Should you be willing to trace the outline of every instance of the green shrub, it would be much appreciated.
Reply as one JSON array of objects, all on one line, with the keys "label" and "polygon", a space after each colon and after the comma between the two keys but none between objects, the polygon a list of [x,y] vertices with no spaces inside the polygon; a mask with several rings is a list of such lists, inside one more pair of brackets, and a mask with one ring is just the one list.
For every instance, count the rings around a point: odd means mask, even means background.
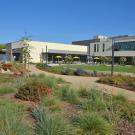
[{"label": "green shrub", "polygon": [[73,69],[65,68],[64,68],[62,72],[63,75],[74,75],[74,70]]},{"label": "green shrub", "polygon": [[135,82],[131,82],[131,86],[135,89]]},{"label": "green shrub", "polygon": [[62,87],[61,86],[60,92],[61,90],[61,95],[63,99],[64,100],[69,101],[71,103],[78,103],[78,96],[77,92],[76,92],[71,88],[67,85],[66,85]]},{"label": "green shrub", "polygon": [[52,72],[58,74],[62,74],[63,68],[62,66],[53,66],[55,67],[51,67],[47,68],[47,71]]},{"label": "green shrub", "polygon": [[68,123],[58,116],[56,114],[56,116],[51,114],[42,108],[38,108],[34,110],[33,113],[34,118],[35,116],[36,122],[35,131],[37,135],[69,135],[73,134],[73,130],[71,128]]},{"label": "green shrub", "polygon": [[37,62],[36,67],[41,69],[47,67],[47,65],[42,63],[38,63]]},{"label": "green shrub", "polygon": [[85,115],[84,115],[79,118],[79,123],[77,124],[81,127],[79,128],[82,128],[85,134],[86,135],[112,135],[114,134],[113,127],[106,121],[101,117],[99,115],[95,114],[87,114]]},{"label": "green shrub", "polygon": [[131,90],[135,91],[134,87],[135,89],[135,83],[134,85],[135,79],[135,77],[126,76],[118,75],[116,76],[111,77],[113,76],[103,77],[101,77],[98,81],[98,82],[107,84],[116,85],[120,87],[124,88],[128,89],[127,88]]},{"label": "green shrub", "polygon": [[41,105],[47,107],[49,107],[49,110],[53,112],[56,111],[60,111],[61,109],[60,105],[60,101],[54,97],[44,97],[44,99],[42,101]]},{"label": "green shrub", "polygon": [[27,83],[20,87],[18,91],[15,96],[16,97],[23,100],[32,101],[37,102],[41,100],[43,96],[48,94],[48,92],[49,88],[47,86],[40,82],[38,82],[35,80],[29,80]]},{"label": "green shrub", "polygon": [[82,69],[79,68],[74,71],[74,75],[81,76],[89,76],[90,74],[86,71]]},{"label": "green shrub", "polygon": [[7,101],[0,101],[0,135],[32,135],[31,128],[25,123],[24,122],[24,111],[26,111],[26,108],[22,105],[15,103]]}]

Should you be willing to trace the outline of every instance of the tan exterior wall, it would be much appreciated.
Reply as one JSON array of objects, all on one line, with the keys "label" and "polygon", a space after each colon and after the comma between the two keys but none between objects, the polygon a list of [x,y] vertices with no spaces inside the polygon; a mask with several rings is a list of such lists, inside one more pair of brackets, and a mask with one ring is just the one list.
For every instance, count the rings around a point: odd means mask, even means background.
[{"label": "tan exterior wall", "polygon": [[[40,57],[43,49],[43,52],[46,52],[46,47],[47,45],[47,50],[49,53],[49,50],[53,50],[66,51],[70,53],[71,52],[79,52],[77,53],[81,52],[85,54],[86,56],[87,52],[87,46],[73,45],[69,44],[55,43],[43,42],[33,41],[29,41],[29,43],[31,50],[31,54],[32,60],[30,60],[34,63],[40,62]],[[15,42],[17,43],[12,43],[12,49],[19,48],[23,47],[22,46],[22,43],[20,42]]]}]

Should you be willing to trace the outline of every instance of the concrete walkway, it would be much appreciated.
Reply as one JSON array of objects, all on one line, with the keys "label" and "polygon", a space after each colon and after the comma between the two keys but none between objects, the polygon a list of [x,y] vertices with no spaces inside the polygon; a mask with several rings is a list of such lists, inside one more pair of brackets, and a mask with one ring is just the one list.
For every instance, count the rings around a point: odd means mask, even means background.
[{"label": "concrete walkway", "polygon": [[35,65],[30,65],[30,69],[32,74],[42,74],[40,73],[45,74],[51,76],[59,77],[64,79],[67,82],[71,83],[71,86],[76,89],[79,89],[81,87],[89,88],[94,87],[96,87],[104,91],[109,94],[114,95],[121,94],[126,96],[129,100],[134,101],[135,101],[135,92],[124,89],[111,86],[103,84],[100,84],[96,82],[98,79],[98,77],[88,77],[76,76],[72,76],[60,75],[56,74],[43,71],[40,70],[35,67]]}]

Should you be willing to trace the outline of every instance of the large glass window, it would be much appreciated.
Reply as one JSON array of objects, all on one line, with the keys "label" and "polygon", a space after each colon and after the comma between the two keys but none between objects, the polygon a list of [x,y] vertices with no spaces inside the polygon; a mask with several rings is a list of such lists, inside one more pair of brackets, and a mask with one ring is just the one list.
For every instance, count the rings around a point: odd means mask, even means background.
[{"label": "large glass window", "polygon": [[135,51],[135,41],[132,41],[128,42],[118,42],[114,44],[115,51]]}]

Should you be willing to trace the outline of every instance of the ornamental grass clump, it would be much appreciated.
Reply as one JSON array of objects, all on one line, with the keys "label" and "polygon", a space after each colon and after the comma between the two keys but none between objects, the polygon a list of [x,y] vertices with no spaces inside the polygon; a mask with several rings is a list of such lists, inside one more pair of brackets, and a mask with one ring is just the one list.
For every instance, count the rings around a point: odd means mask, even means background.
[{"label": "ornamental grass clump", "polygon": [[46,85],[50,88],[55,88],[57,84],[57,79],[53,76],[47,76],[43,74],[38,74],[40,75],[33,75],[30,77],[38,82],[40,82]]},{"label": "ornamental grass clump", "polygon": [[60,90],[61,92],[61,96],[63,100],[68,101],[71,103],[78,103],[78,94],[79,93],[75,92],[76,91],[71,88],[69,87],[71,86],[66,85],[64,86],[62,86]]},{"label": "ornamental grass clump", "polygon": [[84,135],[113,135],[114,133],[114,131],[112,125],[111,125],[105,120],[100,116],[95,113],[91,113],[83,115],[79,118],[78,122],[78,126],[82,129],[83,129]]},{"label": "ornamental grass clump", "polygon": [[55,97],[44,97],[41,104],[42,107],[48,107],[50,111],[55,112],[56,111],[60,111],[61,109],[60,103],[59,99],[58,99]]},{"label": "ornamental grass clump", "polygon": [[106,101],[104,100],[104,96],[102,91],[95,89],[97,88],[92,88],[88,93],[88,98],[82,102],[82,108],[87,110],[91,112],[92,111],[98,111],[98,112],[106,110]]},{"label": "ornamental grass clump", "polygon": [[135,91],[135,77],[127,76],[118,75],[114,76],[102,77],[98,80],[99,83],[110,84],[108,85],[113,85],[127,89],[134,91]]},{"label": "ornamental grass clump", "polygon": [[73,133],[73,131],[70,125],[63,119],[56,115],[54,115],[49,112],[43,108],[42,107],[38,107],[40,108],[36,108],[33,112],[33,115],[36,121],[35,129],[36,135],[72,135]]},{"label": "ornamental grass clump", "polygon": [[32,135],[32,130],[30,126],[25,123],[24,122],[24,117],[26,109],[23,105],[11,102],[12,101],[0,101],[0,135]]},{"label": "ornamental grass clump", "polygon": [[88,97],[89,93],[87,89],[82,87],[81,87],[78,92],[80,97],[84,97],[82,98]]},{"label": "ornamental grass clump", "polygon": [[128,102],[125,96],[121,95],[116,95],[118,96],[114,96],[112,99],[112,103],[111,107],[113,108],[114,113],[118,115],[120,119],[123,119],[128,121],[129,122],[135,122],[135,108],[134,104]]}]

